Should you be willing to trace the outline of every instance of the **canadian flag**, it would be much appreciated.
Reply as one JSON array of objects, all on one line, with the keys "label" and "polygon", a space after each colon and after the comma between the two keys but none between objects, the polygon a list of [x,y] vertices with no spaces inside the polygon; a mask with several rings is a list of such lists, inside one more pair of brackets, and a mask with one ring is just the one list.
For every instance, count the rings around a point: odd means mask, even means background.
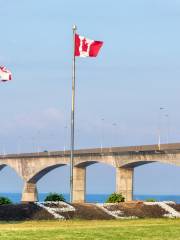
[{"label": "canadian flag", "polygon": [[101,41],[97,41],[86,38],[84,36],[80,36],[77,34],[75,34],[75,56],[84,57],[95,57],[97,56],[99,51],[103,44],[103,42]]},{"label": "canadian flag", "polygon": [[0,66],[0,81],[4,81],[2,82],[11,80],[12,76],[11,72],[8,70],[7,70],[5,66]]}]

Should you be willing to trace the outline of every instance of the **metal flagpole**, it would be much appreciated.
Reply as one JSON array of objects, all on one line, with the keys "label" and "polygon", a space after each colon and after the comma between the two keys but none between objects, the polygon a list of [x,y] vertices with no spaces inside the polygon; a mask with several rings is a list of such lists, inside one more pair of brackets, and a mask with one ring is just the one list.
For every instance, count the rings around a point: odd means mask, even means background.
[{"label": "metal flagpole", "polygon": [[73,50],[72,67],[72,99],[71,116],[71,146],[70,163],[70,201],[72,204],[73,200],[73,174],[74,156],[74,119],[75,101],[75,34],[77,29],[76,25],[73,25],[73,29],[72,27],[73,33]]}]

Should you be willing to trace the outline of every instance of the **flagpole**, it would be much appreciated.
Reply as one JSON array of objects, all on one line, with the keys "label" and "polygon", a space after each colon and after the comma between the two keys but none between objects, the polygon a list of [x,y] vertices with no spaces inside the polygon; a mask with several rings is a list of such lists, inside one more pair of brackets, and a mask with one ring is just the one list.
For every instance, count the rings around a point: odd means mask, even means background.
[{"label": "flagpole", "polygon": [[75,34],[77,29],[76,25],[73,25],[72,32],[73,30],[73,49],[72,66],[72,98],[71,115],[71,144],[70,161],[70,201],[72,204],[73,200],[73,174],[74,156],[74,121],[75,103]]}]

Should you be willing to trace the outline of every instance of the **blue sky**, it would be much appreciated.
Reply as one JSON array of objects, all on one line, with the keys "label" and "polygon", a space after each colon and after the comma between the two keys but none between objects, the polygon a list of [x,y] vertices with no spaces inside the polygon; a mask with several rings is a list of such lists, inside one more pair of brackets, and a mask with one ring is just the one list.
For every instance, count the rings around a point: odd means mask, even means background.
[{"label": "blue sky", "polygon": [[[69,148],[71,89],[72,35],[72,25],[77,23],[78,33],[93,39],[105,41],[98,58],[92,59],[77,59],[76,131],[76,148],[107,146],[123,146],[149,144],[157,143],[157,128],[160,120],[162,142],[167,142],[167,133],[169,128],[169,142],[180,142],[180,113],[178,109],[180,82],[179,84],[180,68],[180,34],[179,30],[180,14],[180,2],[176,0],[159,0],[95,1],[85,2],[81,0],[74,1],[66,0],[27,1],[21,0],[0,0],[1,11],[0,18],[1,25],[0,64],[6,65],[13,72],[13,81],[0,85],[1,110],[0,119],[0,152],[28,152],[40,150],[55,150]],[[180,181],[180,169],[176,167],[156,164],[136,168],[135,173],[135,193],[180,193],[179,187],[176,183]],[[87,184],[88,192],[114,192],[114,169],[103,165],[95,165],[88,168]],[[39,191],[68,191],[68,168],[64,167],[53,171],[43,178],[38,184]],[[0,191],[21,191],[22,185],[21,181],[12,170],[5,168],[0,175]],[[159,119],[159,107],[165,107]],[[101,180],[98,178],[101,171]],[[108,173],[109,179],[105,178]]]}]

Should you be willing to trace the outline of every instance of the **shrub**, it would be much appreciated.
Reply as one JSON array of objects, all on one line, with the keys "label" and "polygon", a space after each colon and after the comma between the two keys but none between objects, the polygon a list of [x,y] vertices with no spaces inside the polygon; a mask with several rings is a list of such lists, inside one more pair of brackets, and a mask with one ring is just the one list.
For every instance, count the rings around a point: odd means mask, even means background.
[{"label": "shrub", "polygon": [[63,195],[62,194],[54,193],[49,193],[46,197],[44,201],[61,201],[65,202],[65,199]]},{"label": "shrub", "polygon": [[124,202],[125,200],[124,196],[120,193],[112,193],[108,198],[106,201],[106,203],[113,203]]},{"label": "shrub", "polygon": [[148,198],[147,200],[146,198],[146,202],[156,202],[156,199],[152,198]]},{"label": "shrub", "polygon": [[6,197],[0,197],[0,205],[11,204],[12,203],[10,199]]}]

